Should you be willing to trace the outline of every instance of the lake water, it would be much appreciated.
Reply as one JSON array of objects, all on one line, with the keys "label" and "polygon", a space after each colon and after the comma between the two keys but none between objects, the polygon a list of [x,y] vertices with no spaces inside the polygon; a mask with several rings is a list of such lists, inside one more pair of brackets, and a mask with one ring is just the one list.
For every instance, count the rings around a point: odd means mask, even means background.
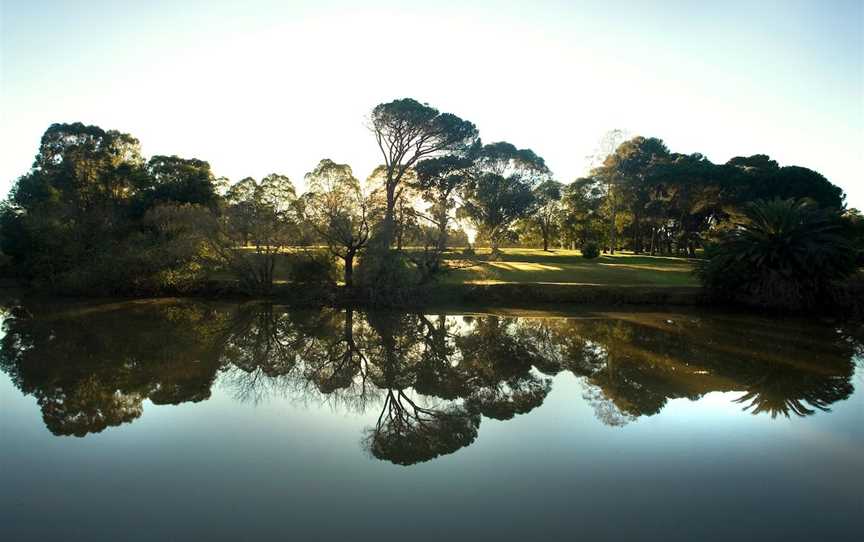
[{"label": "lake water", "polygon": [[260,303],[235,304],[158,300],[108,303],[6,302],[0,355],[0,540],[524,540],[860,540],[864,510],[864,351],[861,328],[675,309],[587,310],[565,314],[413,314],[341,310],[297,311]]}]

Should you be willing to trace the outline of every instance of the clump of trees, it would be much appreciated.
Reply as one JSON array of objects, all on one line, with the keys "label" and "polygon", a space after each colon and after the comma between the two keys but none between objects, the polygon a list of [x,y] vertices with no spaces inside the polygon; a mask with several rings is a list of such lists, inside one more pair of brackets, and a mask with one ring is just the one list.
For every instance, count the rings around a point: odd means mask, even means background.
[{"label": "clump of trees", "polygon": [[37,286],[65,292],[94,293],[152,293],[194,289],[211,277],[234,279],[244,291],[269,294],[278,276],[294,276],[286,267],[303,260],[299,255],[325,251],[341,265],[343,283],[353,288],[358,260],[362,262],[362,287],[378,284],[406,287],[431,281],[445,270],[441,257],[451,244],[468,244],[459,217],[469,221],[497,246],[534,204],[536,186],[550,175],[542,159],[533,152],[504,142],[482,145],[475,124],[408,98],[375,106],[369,124],[384,162],[362,184],[347,165],[324,159],[306,177],[307,192],[299,195],[289,177],[275,173],[260,180],[245,178],[233,183],[214,176],[207,161],[169,156],[142,157],[138,141],[131,135],[76,123],[52,125],[44,135],[32,170],[18,180],[0,214],[3,253],[8,272]]},{"label": "clump of trees", "polygon": [[464,185],[461,214],[470,220],[478,232],[489,240],[493,258],[500,254],[499,246],[507,237],[516,221],[528,216],[537,202],[534,191],[541,182],[551,174],[543,159],[529,149],[518,149],[508,142],[499,142],[483,146],[478,153],[471,176]]},{"label": "clump of trees", "polygon": [[[19,178],[0,210],[0,245],[5,271],[34,284],[59,291],[145,293],[195,289],[211,278],[233,279],[245,291],[268,295],[279,277],[298,277],[330,270],[337,261],[344,284],[366,294],[402,291],[433,281],[446,270],[445,253],[453,247],[467,247],[462,253],[472,255],[466,230],[473,232],[476,243],[488,243],[494,259],[505,245],[582,249],[587,257],[624,250],[648,254],[697,256],[703,249],[719,244],[717,260],[701,272],[707,286],[720,290],[734,273],[713,273],[732,265],[751,279],[769,271],[746,267],[742,260],[756,261],[766,246],[744,243],[769,225],[756,219],[755,209],[782,207],[799,217],[796,233],[789,233],[797,242],[820,231],[807,221],[832,215],[829,235],[806,243],[846,254],[842,261],[823,255],[806,256],[825,263],[817,273],[830,282],[861,263],[862,221],[857,211],[845,209],[843,192],[818,173],[799,166],[780,166],[766,155],[738,157],[717,165],[702,155],[673,153],[659,138],[625,137],[618,131],[605,138],[600,158],[588,175],[566,184],[556,180],[541,155],[507,142],[483,143],[474,123],[408,98],[380,104],[371,111],[369,126],[383,162],[362,182],[348,166],[325,158],[305,176],[306,192],[299,194],[288,176],[273,173],[258,181],[248,177],[233,184],[214,175],[206,161],[169,156],[142,157],[138,141],[131,135],[81,124],[54,124],[45,132],[31,171]],[[802,282],[794,282],[798,299],[818,297],[824,285],[810,275]],[[826,243],[840,237],[848,241],[828,247]],[[786,202],[756,206],[752,202]]]},{"label": "clump of trees", "polygon": [[287,176],[278,174],[269,174],[258,183],[255,179],[248,177],[229,187],[222,201],[221,211],[215,218],[218,228],[208,237],[217,257],[214,261],[229,270],[245,290],[266,294],[270,293],[278,264],[286,249],[293,246],[300,240],[301,218],[295,187]]},{"label": "clump of trees", "polygon": [[52,125],[44,134],[31,171],[18,179],[0,210],[3,250],[14,273],[37,284],[60,290],[99,292],[122,291],[152,291],[178,285],[201,272],[204,254],[203,224],[193,225],[203,212],[209,214],[218,211],[219,198],[215,191],[214,177],[207,162],[157,155],[147,161],[142,157],[138,140],[127,134],[76,123]]},{"label": "clump of trees", "polygon": [[[608,154],[588,175],[560,188],[560,198],[554,189],[545,198],[538,194],[542,210],[526,216],[518,227],[527,234],[524,238],[535,245],[577,248],[594,241],[608,254],[627,249],[636,253],[693,256],[708,243],[715,241],[742,219],[744,210],[752,201],[805,198],[824,208],[843,209],[844,193],[815,171],[795,166],[781,167],[767,156],[736,157],[723,164],[715,164],[699,153],[683,154],[671,152],[661,139],[638,136],[610,144]],[[532,231],[543,234],[531,236]]]}]

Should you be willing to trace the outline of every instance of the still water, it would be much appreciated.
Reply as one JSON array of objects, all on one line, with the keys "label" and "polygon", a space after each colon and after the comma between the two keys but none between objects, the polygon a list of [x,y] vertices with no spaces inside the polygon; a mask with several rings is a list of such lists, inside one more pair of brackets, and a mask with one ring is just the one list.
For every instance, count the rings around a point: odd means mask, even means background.
[{"label": "still water", "polygon": [[861,328],[744,316],[655,309],[634,312],[586,311],[563,314],[413,314],[336,309],[296,311],[262,303],[228,304],[157,300],[109,303],[5,303],[0,356],[0,535],[3,540],[525,540],[860,540],[864,510],[864,367]]}]

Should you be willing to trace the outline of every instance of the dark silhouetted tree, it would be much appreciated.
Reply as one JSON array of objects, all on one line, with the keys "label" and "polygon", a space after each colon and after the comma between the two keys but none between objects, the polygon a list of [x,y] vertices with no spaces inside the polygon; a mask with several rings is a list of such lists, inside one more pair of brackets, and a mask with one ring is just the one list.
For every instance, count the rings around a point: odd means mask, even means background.
[{"label": "dark silhouetted tree", "polygon": [[396,206],[404,186],[402,181],[406,171],[421,160],[441,154],[465,152],[477,138],[477,129],[473,124],[449,113],[440,113],[437,109],[408,98],[377,105],[371,113],[371,126],[384,161],[384,190],[386,203],[383,233],[386,247],[391,244],[394,236],[394,215]]}]

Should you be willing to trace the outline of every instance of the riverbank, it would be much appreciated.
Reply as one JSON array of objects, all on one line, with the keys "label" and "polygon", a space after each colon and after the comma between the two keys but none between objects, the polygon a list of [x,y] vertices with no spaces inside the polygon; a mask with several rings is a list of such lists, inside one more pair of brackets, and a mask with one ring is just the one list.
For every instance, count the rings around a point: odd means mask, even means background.
[{"label": "riverbank", "polygon": [[[708,301],[699,287],[616,286],[606,285],[541,283],[437,284],[415,288],[373,303],[364,292],[337,286],[331,289],[321,289],[285,282],[276,283],[267,295],[253,295],[243,290],[237,281],[217,280],[203,283],[194,288],[174,291],[163,291],[150,294],[119,296],[133,299],[165,296],[239,300],[265,299],[285,305],[304,306],[386,305],[395,308],[420,308],[446,306],[481,306],[519,308],[529,308],[547,304],[566,305],[657,305],[690,306],[705,305]],[[29,290],[8,282],[1,287],[9,295],[16,296],[45,295],[55,297],[59,294]],[[67,297],[87,297],[78,295],[71,295]]]}]

